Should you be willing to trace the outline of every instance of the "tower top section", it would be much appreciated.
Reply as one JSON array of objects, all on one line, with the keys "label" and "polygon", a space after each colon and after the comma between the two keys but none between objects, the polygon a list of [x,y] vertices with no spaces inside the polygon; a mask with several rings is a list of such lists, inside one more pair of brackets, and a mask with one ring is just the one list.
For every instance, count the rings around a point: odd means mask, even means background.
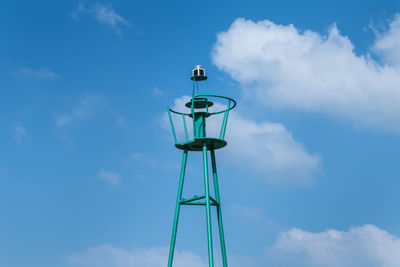
[{"label": "tower top section", "polygon": [[[224,140],[229,112],[236,106],[236,101],[229,97],[212,94],[207,94],[206,90],[207,80],[207,76],[205,76],[205,69],[200,65],[196,65],[192,71],[191,81],[193,81],[192,98],[182,107],[174,107],[174,109],[168,108],[168,113],[171,125],[172,133],[175,141],[175,145],[178,149],[194,151],[202,151],[205,145],[208,150],[214,150],[226,146],[227,142]],[[211,131],[211,136],[206,133],[206,119],[213,120]],[[178,123],[181,127],[175,130],[174,124]],[[186,112],[177,111],[176,109],[182,110],[186,106]],[[219,129],[218,126],[221,118],[223,120]],[[191,126],[188,130],[187,124]],[[187,119],[190,123],[185,123]],[[214,120],[218,117],[220,119]]]},{"label": "tower top section", "polygon": [[192,75],[191,80],[196,81],[200,81],[207,80],[207,78],[209,77],[205,76],[205,69],[201,66],[203,65],[195,65],[193,70],[192,71]]}]

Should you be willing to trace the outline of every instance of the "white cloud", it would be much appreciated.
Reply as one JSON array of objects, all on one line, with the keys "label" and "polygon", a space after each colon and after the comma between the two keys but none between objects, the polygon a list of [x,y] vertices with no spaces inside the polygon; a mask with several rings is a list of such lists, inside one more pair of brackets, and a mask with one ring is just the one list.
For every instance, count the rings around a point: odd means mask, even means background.
[{"label": "white cloud", "polygon": [[228,127],[226,137],[228,143],[226,155],[238,166],[245,168],[270,182],[281,183],[290,183],[301,184],[310,182],[320,166],[320,159],[318,156],[309,154],[305,149],[302,144],[294,140],[291,133],[284,128],[283,124],[264,121],[258,123],[252,120],[243,118],[239,113],[233,111],[229,116]]},{"label": "white cloud", "polygon": [[75,12],[71,14],[72,18],[77,20],[81,14],[92,14],[97,21],[102,24],[105,24],[112,28],[119,33],[119,26],[122,25],[128,26],[131,24],[127,20],[118,14],[116,12],[110,3],[105,5],[100,3],[97,3],[87,9],[83,4],[80,4]]},{"label": "white cloud", "polygon": [[18,141],[21,141],[27,138],[28,136],[28,135],[25,128],[20,124],[16,124],[14,128],[13,138]]},{"label": "white cloud", "polygon": [[103,99],[101,95],[97,94],[87,94],[79,99],[78,103],[74,106],[70,112],[65,112],[61,114],[56,114],[54,117],[56,126],[61,128],[66,126],[75,120],[85,120],[91,118],[101,103]]},{"label": "white cloud", "polygon": [[25,67],[22,67],[20,68],[14,72],[14,75],[21,77],[27,78],[44,79],[54,79],[59,78],[59,75],[56,73],[47,68],[33,69]]},{"label": "white cloud", "polygon": [[[167,247],[145,249],[136,247],[132,249],[127,250],[109,245],[103,245],[86,249],[84,253],[72,255],[68,258],[72,266],[106,267],[165,267],[168,261],[168,253],[169,251]],[[174,267],[205,267],[209,265],[199,256],[191,252],[184,252],[176,251],[174,259]]]},{"label": "white cloud", "polygon": [[[228,144],[224,157],[227,157],[234,166],[238,166],[269,182],[280,183],[302,184],[312,182],[313,175],[319,170],[321,160],[318,156],[309,154],[305,149],[302,144],[294,140],[291,133],[281,124],[266,121],[258,122],[243,117],[236,111],[231,111],[229,115],[226,137]],[[221,118],[212,119],[210,117],[207,122],[207,135],[210,137],[219,137],[219,133],[221,126]],[[182,116],[173,116],[174,124],[179,143],[184,141],[184,134]],[[174,100],[174,109],[180,111],[185,111],[184,105],[191,97],[185,96]],[[163,121],[163,128],[168,130],[169,124],[169,120],[167,114],[164,114]],[[188,133],[190,138],[192,137],[191,120],[187,118]],[[216,103],[210,110],[221,108],[221,104]]]},{"label": "white cloud", "polygon": [[[280,234],[271,247],[267,248],[266,255],[268,262],[268,266],[291,267],[353,267],[357,266],[370,267],[400,267],[400,239],[373,225],[365,225],[358,227],[354,227],[347,231],[328,230],[320,233],[312,233],[295,228]],[[137,247],[130,249],[119,248],[111,245],[102,245],[88,248],[82,252],[68,256],[68,266],[73,267],[160,267],[165,266],[168,260],[168,247],[141,248]],[[192,252],[175,250],[174,267],[208,267],[207,260]],[[254,259],[228,255],[229,266],[267,266],[261,264]],[[216,266],[222,266],[218,261],[220,255],[215,255]]]},{"label": "white cloud", "polygon": [[[101,245],[99,246],[87,248],[83,253],[71,255],[68,259],[69,265],[71,267],[155,267],[165,267],[168,262],[169,247],[158,247],[145,249],[137,247],[127,250],[122,248],[118,248],[111,245]],[[175,267],[208,267],[208,260],[203,258],[192,252],[175,250],[173,265]],[[241,267],[248,266],[255,267],[260,266],[251,258],[232,256],[228,255],[229,266],[236,267]],[[220,260],[220,255],[216,254],[214,259],[216,267],[222,267]]]},{"label": "white cloud", "polygon": [[101,169],[98,174],[98,177],[103,180],[104,180],[110,184],[113,185],[119,185],[120,183],[120,174],[119,174],[115,172],[107,171],[103,169]]},{"label": "white cloud", "polygon": [[373,47],[373,50],[384,58],[385,62],[386,62],[395,66],[400,67],[400,14],[396,14],[395,17],[389,26],[389,30],[386,32],[380,33],[376,31],[377,39]]},{"label": "white cloud", "polygon": [[243,19],[237,19],[226,32],[220,32],[212,54],[214,64],[220,69],[230,74],[232,78],[240,83],[246,97],[254,97],[255,101],[260,102],[270,107],[287,108],[292,108],[325,113],[347,119],[364,126],[382,128],[400,132],[400,71],[398,67],[400,60],[400,47],[398,41],[400,37],[400,18],[398,14],[387,32],[377,37],[374,50],[381,52],[384,57],[384,65],[380,64],[370,58],[369,54],[359,56],[354,53],[354,47],[349,39],[341,34],[334,24],[326,36],[310,30],[299,31],[292,25],[278,25],[268,20],[256,22]]},{"label": "white cloud", "polygon": [[159,97],[164,95],[164,92],[158,88],[156,87],[154,88],[153,89],[153,96]]},{"label": "white cloud", "polygon": [[367,225],[359,227],[355,227],[346,232],[334,230],[329,230],[319,233],[311,233],[295,228],[285,232],[281,233],[273,245],[267,249],[267,256],[276,262],[276,266],[287,267],[335,267],[339,266],[344,267],[352,267],[356,266],[371,267],[396,267],[400,266],[400,239],[373,225]]}]

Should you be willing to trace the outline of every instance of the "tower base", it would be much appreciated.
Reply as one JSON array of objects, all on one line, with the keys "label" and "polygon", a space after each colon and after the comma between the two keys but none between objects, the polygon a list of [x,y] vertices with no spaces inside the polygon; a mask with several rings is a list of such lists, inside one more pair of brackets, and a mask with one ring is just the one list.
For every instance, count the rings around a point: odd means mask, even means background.
[{"label": "tower base", "polygon": [[[183,149],[183,156],[176,205],[169,256],[168,267],[172,267],[175,248],[176,239],[180,210],[180,205],[201,205],[206,207],[207,240],[208,242],[208,253],[209,267],[214,267],[213,247],[211,221],[211,206],[216,206],[219,233],[223,266],[223,267],[227,267],[227,260],[223,227],[221,205],[220,200],[218,180],[215,155],[215,149],[220,148],[227,144],[224,140],[213,138],[199,138],[182,145],[178,148]],[[204,195],[200,196],[195,196],[191,198],[187,199],[182,198],[188,151],[203,151],[204,185]],[[210,151],[211,157],[214,191],[214,198],[210,196],[207,151]]]}]

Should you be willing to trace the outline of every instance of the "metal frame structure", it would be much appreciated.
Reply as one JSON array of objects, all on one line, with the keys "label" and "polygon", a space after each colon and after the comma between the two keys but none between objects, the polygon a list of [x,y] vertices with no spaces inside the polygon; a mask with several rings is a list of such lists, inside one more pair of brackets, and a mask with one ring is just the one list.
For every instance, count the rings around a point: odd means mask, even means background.
[{"label": "metal frame structure", "polygon": [[[168,267],[172,267],[181,205],[202,206],[206,206],[206,217],[209,267],[214,267],[214,262],[211,221],[211,206],[216,206],[222,260],[223,267],[228,267],[223,226],[221,204],[220,199],[215,150],[222,148],[228,144],[224,141],[229,113],[236,105],[236,101],[230,97],[207,94],[195,94],[195,89],[199,90],[199,82],[204,82],[204,91],[206,91],[206,86],[207,76],[203,75],[191,76],[193,83],[192,99],[185,106],[191,110],[187,113],[179,112],[168,107],[168,113],[176,148],[183,150],[183,155],[181,167],[172,233],[168,263]],[[204,195],[191,197],[187,199],[182,197],[186,168],[187,159],[189,151],[202,151],[203,156],[204,184]],[[223,113],[223,117],[219,137],[208,137],[206,133],[206,118]],[[182,121],[185,135],[185,139],[182,143],[178,141],[172,117],[172,115],[182,116]],[[227,102],[226,108],[215,112],[209,112],[209,108],[215,103],[208,99],[226,100]],[[208,151],[210,152],[211,160],[211,165],[214,193],[214,198],[210,193],[208,157]],[[186,121],[186,117],[192,119],[193,123],[193,138],[189,138]],[[192,71],[193,75],[206,72],[199,64],[196,68],[203,70],[203,72],[198,72]]]}]

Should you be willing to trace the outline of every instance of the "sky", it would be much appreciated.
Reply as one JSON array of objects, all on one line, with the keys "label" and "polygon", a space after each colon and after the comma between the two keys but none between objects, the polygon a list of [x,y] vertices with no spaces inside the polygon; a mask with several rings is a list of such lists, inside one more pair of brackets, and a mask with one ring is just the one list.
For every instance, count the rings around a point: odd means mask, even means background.
[{"label": "sky", "polygon": [[[176,148],[166,117],[166,106],[181,108],[192,92],[191,71],[194,65],[202,64],[209,78],[207,92],[236,98],[238,105],[230,114],[226,136],[227,148],[216,151],[228,262],[231,267],[325,267],[342,266],[391,267],[400,266],[400,215],[398,211],[400,178],[400,29],[400,1],[345,1],[160,1],[17,1],[2,1],[0,16],[0,267],[159,267],[167,264],[182,152]],[[204,207],[185,207],[181,211],[174,267],[208,267],[205,214]],[[202,161],[200,153],[190,152],[183,197],[203,194]],[[214,245],[216,266],[221,266],[215,216],[213,212]],[[211,122],[210,135],[217,125]]]}]

